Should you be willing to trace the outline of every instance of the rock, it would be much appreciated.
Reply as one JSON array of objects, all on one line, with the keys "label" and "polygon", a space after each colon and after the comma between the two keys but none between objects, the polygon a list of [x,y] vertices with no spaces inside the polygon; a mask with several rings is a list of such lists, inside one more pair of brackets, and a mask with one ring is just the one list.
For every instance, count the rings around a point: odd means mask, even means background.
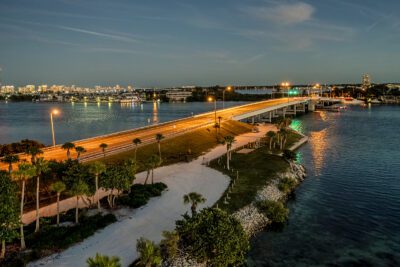
[{"label": "rock", "polygon": [[[297,185],[298,184],[303,181],[306,176],[306,172],[305,168],[301,165],[294,162],[290,162],[290,166],[286,172],[280,173],[277,176],[271,183],[267,185],[259,191],[258,191],[254,200],[251,204],[239,210],[232,215],[235,218],[240,222],[245,232],[250,236],[251,236],[265,228],[270,222],[268,218],[262,213],[260,213],[256,206],[256,202],[269,200],[270,201],[278,201],[285,200],[288,194],[286,194],[279,190],[278,187],[279,181],[284,178],[289,178],[295,180]],[[181,266],[187,266],[186,264]]]},{"label": "rock", "polygon": [[251,204],[247,206],[234,213],[232,216],[238,220],[241,224],[244,230],[248,236],[252,236],[253,235],[257,232],[263,229],[269,222],[267,218],[264,214],[260,213],[256,206],[253,204]]}]

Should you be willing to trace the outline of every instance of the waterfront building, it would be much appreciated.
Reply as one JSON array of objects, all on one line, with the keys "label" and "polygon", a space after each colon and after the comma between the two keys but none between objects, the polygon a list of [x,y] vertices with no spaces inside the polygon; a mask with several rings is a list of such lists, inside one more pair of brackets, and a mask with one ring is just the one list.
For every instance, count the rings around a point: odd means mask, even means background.
[{"label": "waterfront building", "polygon": [[187,91],[178,89],[176,90],[169,90],[166,94],[167,99],[171,102],[180,101],[184,101],[184,103],[187,99],[187,98],[192,96],[192,92],[191,91]]}]

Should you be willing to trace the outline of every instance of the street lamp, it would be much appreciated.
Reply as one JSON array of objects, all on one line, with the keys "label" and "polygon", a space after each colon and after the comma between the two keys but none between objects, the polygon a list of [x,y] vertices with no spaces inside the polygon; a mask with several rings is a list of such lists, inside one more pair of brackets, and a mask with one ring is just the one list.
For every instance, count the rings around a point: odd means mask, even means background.
[{"label": "street lamp", "polygon": [[223,110],[224,108],[225,95],[225,91],[231,91],[232,90],[232,86],[227,86],[223,91]]},{"label": "street lamp", "polygon": [[208,102],[210,102],[214,101],[214,109],[215,125],[217,122],[217,107],[216,103],[217,104],[215,96],[214,98],[210,96],[209,98],[208,96]]},{"label": "street lamp", "polygon": [[53,146],[54,148],[56,144],[55,139],[54,125],[53,122],[53,114],[56,115],[60,114],[58,113],[60,112],[56,109],[55,109],[51,111],[50,116],[51,127],[52,133],[52,140]]}]

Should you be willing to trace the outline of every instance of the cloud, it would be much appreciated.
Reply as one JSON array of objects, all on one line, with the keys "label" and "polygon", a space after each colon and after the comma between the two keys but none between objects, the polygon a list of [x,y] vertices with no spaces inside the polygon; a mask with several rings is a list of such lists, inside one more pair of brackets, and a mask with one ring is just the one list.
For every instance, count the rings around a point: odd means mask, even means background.
[{"label": "cloud", "polygon": [[266,20],[277,24],[281,24],[285,25],[296,24],[311,20],[312,16],[315,11],[315,8],[309,4],[301,2],[290,4],[273,4],[267,7],[249,7],[244,10],[249,15],[262,20]]},{"label": "cloud", "polygon": [[128,37],[117,35],[104,33],[100,32],[92,31],[84,29],[71,27],[63,26],[53,26],[61,29],[76,32],[91,35],[106,38],[114,40],[130,42],[139,42],[136,40]]}]

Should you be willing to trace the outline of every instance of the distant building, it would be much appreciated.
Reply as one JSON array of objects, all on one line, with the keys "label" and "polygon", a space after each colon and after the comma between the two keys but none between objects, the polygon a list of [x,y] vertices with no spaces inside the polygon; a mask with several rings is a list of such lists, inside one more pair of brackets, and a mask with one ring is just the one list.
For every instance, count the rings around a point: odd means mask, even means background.
[{"label": "distant building", "polygon": [[369,75],[368,74],[364,74],[366,75],[363,75],[362,82],[362,89],[365,90],[371,87],[371,80]]},{"label": "distant building", "polygon": [[169,101],[173,102],[178,101],[186,101],[187,98],[192,96],[192,92],[191,91],[177,90],[171,90],[166,93],[166,97],[167,97]]}]

